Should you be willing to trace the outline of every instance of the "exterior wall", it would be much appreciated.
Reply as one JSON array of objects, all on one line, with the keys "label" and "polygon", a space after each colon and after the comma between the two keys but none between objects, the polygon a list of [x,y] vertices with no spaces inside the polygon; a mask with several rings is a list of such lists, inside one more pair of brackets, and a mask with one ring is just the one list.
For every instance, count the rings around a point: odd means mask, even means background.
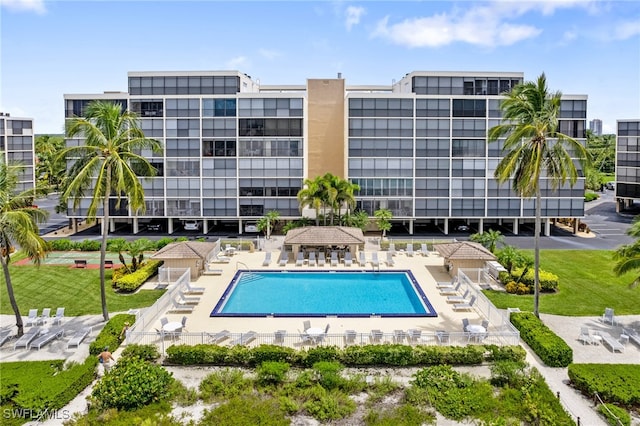
[{"label": "exterior wall", "polygon": [[444,263],[452,265],[449,270],[449,275],[453,277],[453,276],[457,276],[459,269],[481,269],[485,267],[485,261],[483,260],[462,259],[460,260],[449,260]]},{"label": "exterior wall", "polygon": [[[414,223],[435,223],[447,232],[450,219],[482,227],[495,223],[511,223],[532,222],[535,215],[534,200],[521,199],[511,189],[511,182],[499,186],[492,176],[502,156],[502,142],[487,144],[487,130],[500,123],[500,94],[525,80],[522,73],[480,72],[411,72],[393,86],[346,86],[343,79],[309,79],[306,86],[261,86],[247,75],[234,71],[186,72],[131,72],[127,93],[111,92],[95,95],[65,95],[66,117],[81,114],[86,103],[93,99],[113,99],[138,114],[145,134],[163,143],[163,153],[143,152],[158,169],[158,176],[143,181],[147,205],[143,218],[167,218],[175,224],[186,219],[231,222],[253,222],[273,209],[285,220],[301,216],[296,196],[304,180],[329,172],[359,184],[362,190],[356,195],[357,207],[371,214],[383,207],[392,210],[394,220],[407,222],[411,234]],[[584,216],[584,177],[572,189],[568,185],[555,191],[543,180],[542,218]],[[563,95],[559,130],[585,142],[587,96],[583,95]],[[116,220],[130,217],[126,204],[111,211]],[[79,211],[68,211],[69,217],[85,217],[89,199],[82,201]],[[68,145],[83,143],[77,140],[67,140]]]},{"label": "exterior wall", "polygon": [[178,268],[183,269],[190,268],[190,276],[192,280],[197,279],[201,274],[204,269],[203,262],[197,259],[165,259],[164,262],[164,267],[169,268]]},{"label": "exterior wall", "polygon": [[16,190],[20,192],[35,188],[35,147],[33,125],[33,118],[25,118],[11,117],[9,113],[0,113],[0,153],[3,157],[1,160],[8,164],[18,164],[23,167],[19,174]]},{"label": "exterior wall", "polygon": [[640,199],[640,159],[637,154],[640,150],[640,119],[633,120],[617,120],[617,127],[616,168],[616,182],[615,195],[619,202],[628,204],[637,199]]}]

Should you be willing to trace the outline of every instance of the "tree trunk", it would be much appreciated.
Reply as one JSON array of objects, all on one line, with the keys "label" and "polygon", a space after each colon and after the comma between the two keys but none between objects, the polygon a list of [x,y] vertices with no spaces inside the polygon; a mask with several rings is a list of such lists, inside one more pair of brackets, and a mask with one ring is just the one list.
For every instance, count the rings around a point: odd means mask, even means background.
[{"label": "tree trunk", "polygon": [[106,294],[105,277],[105,263],[106,257],[107,241],[109,230],[109,201],[110,189],[111,167],[109,164],[107,167],[105,191],[103,202],[102,239],[100,257],[100,283],[102,312],[104,321],[109,321],[109,314],[107,308]]},{"label": "tree trunk", "polygon": [[21,314],[17,302],[16,302],[12,285],[9,269],[10,258],[8,253],[6,256],[0,256],[0,261],[2,265],[3,270],[6,283],[8,297],[16,318],[17,334],[18,338],[23,335],[23,324]]},{"label": "tree trunk", "polygon": [[534,239],[534,315],[539,318],[539,257],[540,247],[539,249],[541,226],[541,192],[539,186],[536,192],[536,209],[535,216]]}]

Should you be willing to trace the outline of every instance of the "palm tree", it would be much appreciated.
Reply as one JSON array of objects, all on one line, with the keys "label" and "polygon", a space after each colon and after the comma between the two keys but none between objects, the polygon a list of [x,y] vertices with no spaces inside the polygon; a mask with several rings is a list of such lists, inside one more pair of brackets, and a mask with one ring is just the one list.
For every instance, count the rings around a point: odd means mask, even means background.
[{"label": "palm tree", "polygon": [[123,252],[127,250],[128,245],[128,241],[123,238],[113,238],[108,241],[108,245],[107,249],[109,252],[113,252],[117,253],[120,262],[125,269],[127,273],[131,272],[129,268],[126,263],[126,261],[124,257]]},{"label": "palm tree", "polygon": [[67,137],[85,137],[85,145],[69,147],[63,150],[62,157],[72,159],[77,157],[83,166],[70,180],[62,197],[65,200],[72,198],[76,210],[87,190],[94,191],[86,215],[88,220],[95,220],[102,208],[102,238],[100,262],[100,277],[103,318],[107,322],[109,318],[106,302],[105,273],[104,265],[108,235],[110,199],[115,198],[117,209],[120,205],[121,199],[125,198],[131,211],[135,214],[145,210],[144,193],[139,176],[153,176],[157,171],[138,151],[149,147],[155,151],[161,149],[158,141],[146,138],[140,127],[136,114],[123,110],[122,106],[116,103],[101,101],[94,101],[87,106],[84,118],[76,117],[69,120],[66,131]]},{"label": "palm tree", "polygon": [[278,222],[280,217],[280,213],[274,210],[270,210],[262,219],[258,220],[257,224],[258,230],[265,232],[265,238],[269,239],[272,232]]},{"label": "palm tree", "polygon": [[504,244],[504,237],[500,231],[496,231],[490,228],[487,232],[472,234],[469,240],[480,243],[492,253],[495,253],[496,247],[498,243]]},{"label": "palm tree", "polygon": [[303,188],[298,192],[297,197],[301,211],[306,206],[314,208],[316,213],[315,224],[319,226],[320,209],[324,206],[325,199],[324,186],[322,182],[322,178],[319,176],[314,179],[315,180],[307,179],[303,182]]},{"label": "palm tree", "polygon": [[[40,264],[41,259],[45,256],[47,248],[46,242],[39,235],[38,223],[46,222],[47,212],[32,206],[32,202],[36,195],[36,190],[28,190],[16,194],[20,166],[7,165],[4,161],[0,161],[0,257],[9,300],[15,315],[19,337],[23,334],[23,326],[22,317],[14,293],[9,269],[10,255],[16,243],[36,265]],[[0,159],[4,157],[0,151]]]},{"label": "palm tree", "polygon": [[[628,272],[640,270],[640,241],[636,241],[635,243],[624,245],[619,248],[614,252],[613,259],[618,262],[614,266],[613,270],[616,276],[621,276]],[[632,287],[637,286],[640,281],[640,276],[637,276],[631,284]]]},{"label": "palm tree", "polygon": [[132,272],[135,272],[141,266],[144,259],[144,255],[145,251],[150,251],[155,248],[155,244],[150,240],[146,238],[141,238],[134,241],[127,242],[126,249],[132,260]]},{"label": "palm tree", "polygon": [[583,170],[589,165],[589,155],[584,146],[572,137],[559,132],[559,116],[562,96],[560,92],[550,93],[544,72],[535,82],[528,82],[515,86],[500,103],[504,123],[489,129],[489,142],[505,137],[503,150],[507,153],[497,166],[494,175],[500,184],[512,179],[512,189],[523,198],[535,198],[534,265],[534,314],[539,317],[539,248],[541,220],[541,176],[544,174],[554,190],[568,181],[572,187],[578,179],[578,172],[569,153],[576,156]]},{"label": "palm tree", "polygon": [[393,216],[391,211],[387,209],[379,209],[374,212],[374,214],[378,228],[382,231],[382,238],[386,238],[386,232],[390,230],[392,226],[390,221]]},{"label": "palm tree", "polygon": [[39,183],[54,188],[57,192],[62,182],[66,171],[64,162],[58,159],[59,152],[64,148],[64,139],[59,136],[42,135],[35,138],[36,170],[37,179]]}]

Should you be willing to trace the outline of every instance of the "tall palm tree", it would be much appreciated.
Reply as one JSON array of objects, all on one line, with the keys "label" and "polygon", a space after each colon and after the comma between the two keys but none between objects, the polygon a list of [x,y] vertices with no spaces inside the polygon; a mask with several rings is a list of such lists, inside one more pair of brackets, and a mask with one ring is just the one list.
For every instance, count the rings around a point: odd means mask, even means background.
[{"label": "tall palm tree", "polygon": [[117,209],[122,199],[126,199],[133,215],[145,210],[144,191],[138,176],[153,176],[156,172],[155,168],[143,157],[138,153],[140,149],[150,148],[155,151],[160,149],[160,142],[145,137],[135,113],[123,110],[122,106],[116,103],[101,101],[93,101],[86,107],[85,117],[74,117],[67,122],[66,137],[85,137],[85,145],[69,147],[63,150],[62,157],[69,159],[77,158],[83,166],[70,180],[62,197],[65,200],[72,198],[76,210],[86,192],[92,190],[93,194],[86,215],[88,220],[97,219],[102,208],[102,238],[100,262],[100,277],[103,318],[107,322],[109,318],[106,302],[105,273],[104,263],[106,256],[109,216],[110,198],[115,199]]},{"label": "tall palm tree", "polygon": [[314,180],[306,179],[303,183],[303,188],[298,192],[297,197],[301,210],[306,206],[314,208],[316,213],[315,224],[319,226],[320,209],[324,206],[325,200],[324,184],[322,182],[322,177],[318,176]]},{"label": "tall palm tree", "polygon": [[382,232],[382,238],[386,238],[386,232],[390,230],[392,226],[391,224],[391,220],[393,216],[392,212],[388,209],[379,209],[374,212],[374,217],[376,218],[376,222],[378,227]]},{"label": "tall palm tree", "polygon": [[482,233],[478,233],[470,235],[470,240],[479,243],[489,250],[491,253],[495,253],[496,248],[498,244],[504,244],[504,237],[500,231],[490,229]]},{"label": "tall palm tree", "polygon": [[[19,245],[21,250],[38,265],[46,253],[46,243],[39,235],[38,224],[46,222],[47,212],[31,206],[36,194],[35,190],[28,190],[20,193],[16,192],[20,167],[12,165],[7,165],[4,161],[0,161],[0,261],[3,271],[9,300],[15,315],[19,337],[23,334],[23,326],[22,317],[14,293],[9,268],[10,256],[15,244]],[[0,159],[4,157],[0,151]]]},{"label": "tall palm tree", "polygon": [[561,92],[551,93],[548,88],[544,72],[535,82],[528,82],[515,86],[500,103],[504,123],[489,129],[489,142],[505,137],[503,151],[507,153],[497,166],[494,176],[501,184],[511,179],[513,190],[523,198],[535,198],[534,265],[534,314],[539,317],[539,248],[541,220],[541,176],[545,175],[554,190],[568,181],[572,187],[578,179],[578,172],[572,160],[571,153],[576,156],[583,170],[589,164],[589,155],[584,146],[572,137],[559,132],[559,117],[561,102]]}]

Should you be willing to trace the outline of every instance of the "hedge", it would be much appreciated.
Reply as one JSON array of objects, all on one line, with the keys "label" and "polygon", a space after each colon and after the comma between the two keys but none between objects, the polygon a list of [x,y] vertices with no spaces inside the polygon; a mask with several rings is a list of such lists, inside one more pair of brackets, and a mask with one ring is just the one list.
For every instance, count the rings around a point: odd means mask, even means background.
[{"label": "hedge", "polygon": [[[524,268],[514,268],[510,276],[506,272],[506,277],[504,272],[499,275],[501,282],[506,283],[513,281],[527,287],[529,294],[533,294],[534,280],[535,280],[534,273],[534,269],[529,268],[524,276],[521,276],[524,271]],[[546,271],[539,270],[540,290],[543,292],[553,292],[557,291],[559,284],[559,279],[557,275]]]},{"label": "hedge", "polygon": [[106,346],[113,352],[124,340],[124,336],[120,337],[125,323],[133,324],[135,321],[135,315],[129,314],[120,314],[112,317],[103,328],[95,340],[95,341],[90,344],[89,350],[91,355],[97,355],[103,351]]},{"label": "hedge", "polygon": [[520,332],[520,336],[542,360],[547,366],[554,367],[565,367],[572,363],[573,357],[572,349],[568,346],[566,342],[554,333],[538,318],[530,312],[513,312],[510,317],[511,322]]},{"label": "hedge", "polygon": [[597,393],[604,402],[614,403],[631,408],[640,408],[640,365],[636,364],[570,364],[568,370],[568,374],[573,386],[575,387],[588,397],[591,398]]},{"label": "hedge", "polygon": [[142,285],[151,277],[157,274],[159,268],[163,263],[163,261],[155,260],[148,260],[134,272],[121,276],[112,280],[112,285],[116,290],[124,292],[131,292],[137,290]]},{"label": "hedge", "polygon": [[507,360],[524,361],[526,352],[520,346],[500,347],[493,345],[445,346],[411,346],[394,344],[350,346],[343,349],[335,347],[320,347],[301,350],[272,345],[261,345],[252,349],[241,346],[226,347],[209,344],[193,345],[173,345],[168,348],[165,363],[181,365],[218,365],[255,367],[266,361],[285,362],[293,366],[308,367],[320,361],[337,361],[347,366],[418,366],[443,364],[456,365],[476,365],[488,361]]}]

